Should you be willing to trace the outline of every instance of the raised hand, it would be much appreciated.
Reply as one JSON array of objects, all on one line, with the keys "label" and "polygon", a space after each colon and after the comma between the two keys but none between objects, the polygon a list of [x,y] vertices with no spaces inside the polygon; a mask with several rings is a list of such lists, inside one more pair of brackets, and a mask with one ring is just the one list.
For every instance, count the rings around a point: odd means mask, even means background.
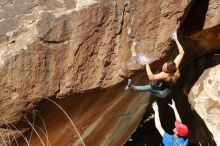
[{"label": "raised hand", "polygon": [[173,40],[178,40],[177,34],[176,31],[174,31],[171,37]]},{"label": "raised hand", "polygon": [[155,101],[152,105],[152,107],[155,113],[156,112],[158,111],[158,106],[156,102]]},{"label": "raised hand", "polygon": [[168,104],[172,109],[176,109],[176,106],[174,100],[172,98],[172,104]]},{"label": "raised hand", "polygon": [[176,108],[176,106],[174,100],[172,98],[172,104],[167,104],[173,109],[175,116],[176,120],[181,121],[180,115],[179,114]]}]

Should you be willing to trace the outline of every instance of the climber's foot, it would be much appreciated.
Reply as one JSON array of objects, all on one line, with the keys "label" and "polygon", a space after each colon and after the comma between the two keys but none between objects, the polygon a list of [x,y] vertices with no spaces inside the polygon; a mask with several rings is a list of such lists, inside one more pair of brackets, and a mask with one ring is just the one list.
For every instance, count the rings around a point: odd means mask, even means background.
[{"label": "climber's foot", "polygon": [[126,88],[125,86],[125,90],[127,90],[131,88],[131,79],[128,79],[128,82]]}]

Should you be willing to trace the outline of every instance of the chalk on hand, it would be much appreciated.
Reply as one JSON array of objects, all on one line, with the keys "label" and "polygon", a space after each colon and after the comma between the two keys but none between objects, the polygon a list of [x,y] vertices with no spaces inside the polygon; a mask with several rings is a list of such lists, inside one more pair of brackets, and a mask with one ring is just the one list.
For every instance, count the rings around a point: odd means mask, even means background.
[{"label": "chalk on hand", "polygon": [[173,40],[177,39],[177,35],[176,31],[174,31],[171,36],[171,37]]}]

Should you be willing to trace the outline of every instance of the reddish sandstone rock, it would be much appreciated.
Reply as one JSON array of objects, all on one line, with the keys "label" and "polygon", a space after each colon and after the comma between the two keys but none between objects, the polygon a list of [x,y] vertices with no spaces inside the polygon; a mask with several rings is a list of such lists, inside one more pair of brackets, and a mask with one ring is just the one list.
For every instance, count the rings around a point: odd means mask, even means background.
[{"label": "reddish sandstone rock", "polygon": [[[8,123],[13,123],[18,125],[20,129],[27,129],[27,123],[25,127],[20,123],[23,119],[24,114],[40,101],[41,97],[65,97],[60,102],[76,124],[85,141],[89,145],[122,145],[137,126],[144,112],[149,100],[149,97],[141,97],[144,95],[124,91],[123,77],[128,77],[142,68],[137,62],[137,54],[142,52],[152,56],[157,60],[154,64],[154,70],[158,69],[161,64],[168,58],[173,46],[170,36],[173,31],[177,26],[177,21],[182,19],[185,8],[189,5],[189,0],[174,1],[144,1],[128,0],[124,1],[118,0],[114,1],[104,0],[97,1],[93,0],[86,0],[78,1],[70,0],[44,1],[38,0],[22,1],[5,1],[1,1],[1,9],[0,16],[2,20],[0,23],[0,40],[1,44],[0,49],[1,65],[0,78],[1,110],[0,108],[1,117],[0,121],[3,126]],[[79,145],[78,136],[74,133],[69,132],[69,125],[62,115],[51,105],[42,103],[42,115],[49,125],[48,130],[50,138],[54,141],[52,145]],[[146,83],[145,76],[139,75],[135,82]],[[33,137],[33,145],[39,145],[40,141]]]},{"label": "reddish sandstone rock", "polygon": [[203,55],[210,52],[214,51],[220,48],[220,24],[219,24],[215,26],[214,27],[203,30],[199,32],[195,33],[189,37],[189,42],[192,47],[193,51],[197,53],[199,55]]}]

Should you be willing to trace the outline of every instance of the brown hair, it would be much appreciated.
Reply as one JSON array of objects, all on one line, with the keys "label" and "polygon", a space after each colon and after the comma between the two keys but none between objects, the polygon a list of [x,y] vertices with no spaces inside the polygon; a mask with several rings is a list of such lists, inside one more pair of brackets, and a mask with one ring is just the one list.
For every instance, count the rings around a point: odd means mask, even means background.
[{"label": "brown hair", "polygon": [[173,61],[168,61],[167,64],[167,69],[168,73],[172,74],[177,70],[176,65]]},{"label": "brown hair", "polygon": [[177,70],[175,62],[171,61],[168,61],[167,64],[167,70],[168,72],[171,76],[171,82],[176,83],[176,82],[179,78],[180,77],[180,73],[178,69]]}]

